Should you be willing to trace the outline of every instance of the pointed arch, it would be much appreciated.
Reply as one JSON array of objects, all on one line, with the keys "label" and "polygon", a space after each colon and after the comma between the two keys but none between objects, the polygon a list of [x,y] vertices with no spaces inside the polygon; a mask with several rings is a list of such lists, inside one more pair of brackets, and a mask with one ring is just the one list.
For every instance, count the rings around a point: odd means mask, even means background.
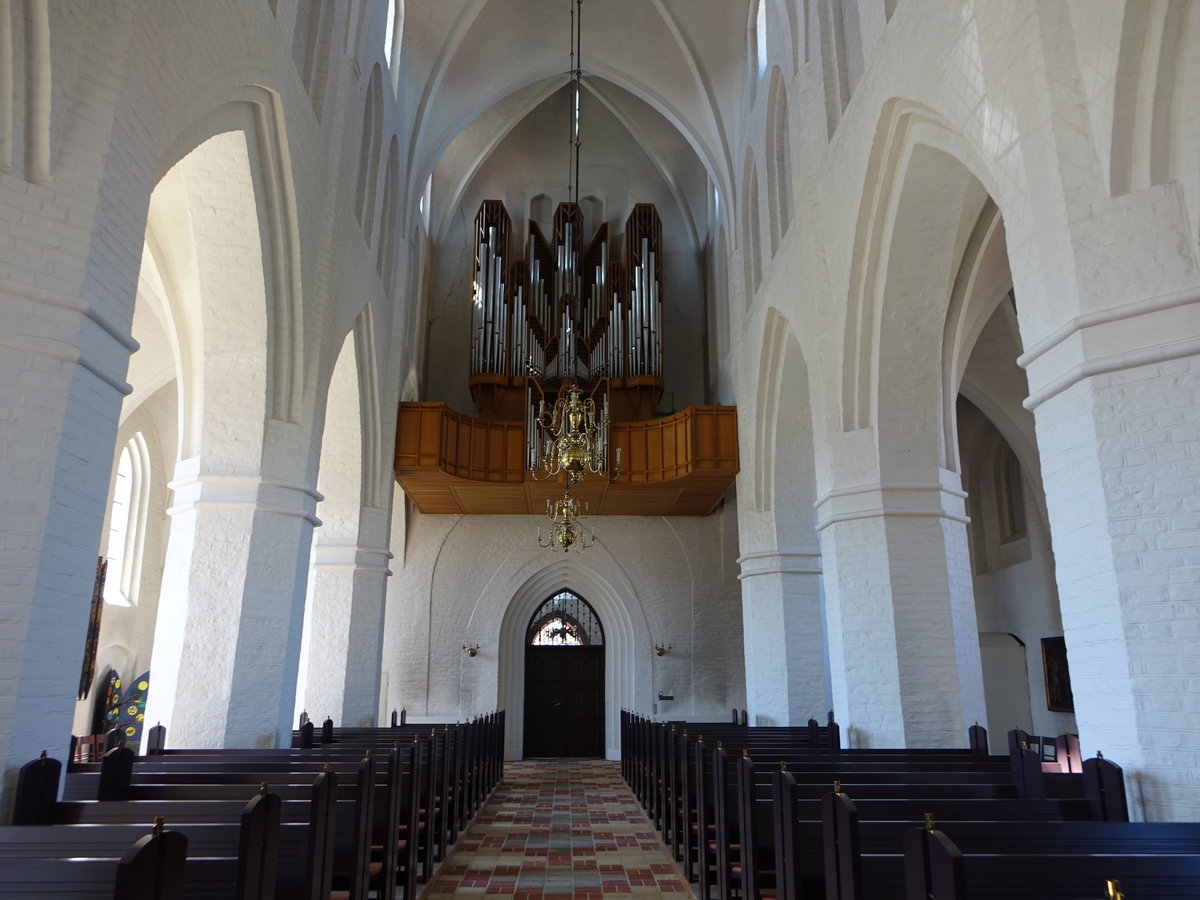
[{"label": "pointed arch", "polygon": [[830,140],[835,132],[851,96],[852,86],[847,29],[846,3],[842,0],[818,0],[818,27],[820,42],[819,48],[825,97],[827,136]]},{"label": "pointed arch", "polygon": [[297,10],[297,16],[293,41],[293,59],[318,121],[322,118],[333,46],[333,38],[337,7],[334,0],[300,0]]},{"label": "pointed arch", "polygon": [[602,646],[604,642],[603,626],[598,615],[585,598],[570,590],[564,589],[548,597],[532,616],[526,634],[527,644],[541,646]]},{"label": "pointed arch", "polygon": [[989,197],[986,201],[964,250],[951,293],[942,342],[942,417],[944,433],[942,439],[941,466],[959,472],[956,450],[958,443],[956,431],[958,418],[954,408],[968,360],[980,334],[999,304],[1011,296],[1012,278],[1009,268],[1003,219],[995,202]]},{"label": "pointed arch", "polygon": [[516,589],[503,615],[499,631],[499,659],[497,708],[506,709],[507,729],[505,755],[509,759],[522,757],[524,729],[524,656],[527,628],[535,612],[548,597],[562,590],[568,590],[586,598],[604,625],[606,653],[605,686],[606,748],[611,759],[616,754],[619,732],[619,710],[643,707],[649,700],[649,673],[652,667],[650,642],[643,640],[647,627],[643,611],[630,605],[626,598],[637,595],[631,585],[615,585],[595,568],[565,560],[551,563],[532,575]]},{"label": "pointed arch", "polygon": [[743,172],[742,221],[742,239],[746,302],[747,307],[752,303],[762,280],[759,195],[757,168],[752,149],[747,147]]},{"label": "pointed arch", "polygon": [[[875,421],[878,378],[878,363],[884,296],[888,281],[888,269],[893,257],[893,240],[904,228],[898,225],[902,189],[916,182],[906,180],[917,147],[936,148],[955,173],[963,171],[982,183],[979,173],[983,171],[970,147],[928,107],[895,97],[884,105],[870,156],[854,235],[842,359],[842,429],[849,431],[867,427]],[[984,184],[982,195],[997,196],[992,186]]]},{"label": "pointed arch", "polygon": [[767,414],[772,421],[772,476],[774,480],[770,502],[774,515],[776,545],[788,551],[815,555],[820,552],[816,526],[816,469],[809,367],[795,334],[788,323],[781,322],[773,407]]},{"label": "pointed arch", "polygon": [[776,65],[771,72],[767,111],[767,192],[769,208],[771,246],[772,257],[778,252],[780,243],[790,224],[791,212],[791,189],[790,176],[791,168],[787,94],[780,69]]},{"label": "pointed arch", "polygon": [[775,451],[775,419],[784,346],[788,332],[788,322],[778,310],[771,308],[767,312],[759,366],[758,391],[758,400],[756,408],[755,473],[755,507],[760,513],[772,509],[774,495]]},{"label": "pointed arch", "polygon": [[[147,220],[146,242],[151,262],[166,288],[163,297],[177,344],[171,348],[177,359],[180,428],[179,455],[183,459],[206,457],[257,468],[273,384],[275,344],[269,339],[273,315],[267,267],[267,235],[263,227],[251,151],[252,137],[248,129],[219,131],[188,152],[157,184],[151,196]],[[195,186],[214,183],[222,184],[220,202]],[[211,240],[217,234],[227,236],[223,241]]]},{"label": "pointed arch", "polygon": [[810,0],[787,0],[783,2],[775,0],[780,20],[786,24],[786,31],[789,47],[787,57],[790,62],[790,76],[797,73],[802,62],[807,62],[807,26]]},{"label": "pointed arch", "polygon": [[538,225],[544,235],[552,234],[552,223],[554,211],[554,205],[551,197],[545,193],[539,193],[530,199],[528,221]]},{"label": "pointed arch", "polygon": [[719,371],[724,368],[724,362],[729,351],[731,341],[732,313],[729,302],[730,287],[728,266],[729,252],[725,226],[718,227],[715,242],[715,256],[711,262],[711,285],[710,292],[712,313],[710,319],[715,331],[716,359]]},{"label": "pointed arch", "polygon": [[584,224],[585,236],[594,232],[604,220],[604,204],[601,198],[593,194],[589,194],[580,198],[579,202]]},{"label": "pointed arch", "polygon": [[382,434],[378,360],[372,308],[368,303],[357,317],[353,328],[355,358],[358,373],[360,420],[362,439],[362,480],[361,499],[365,506],[385,509],[390,491],[390,469],[384,457],[385,445],[381,438]]},{"label": "pointed arch", "polygon": [[354,566],[358,558],[364,479],[365,437],[361,419],[360,365],[354,333],[345,335],[327,387],[317,489],[322,498],[315,509],[323,525],[314,532],[308,577],[294,702],[296,710],[313,709],[341,721],[353,642],[349,639],[355,596],[354,581],[343,576],[345,568]]},{"label": "pointed arch", "polygon": [[375,207],[378,184],[379,163],[382,146],[382,80],[381,67],[376,63],[371,73],[364,103],[363,124],[359,158],[359,169],[355,200],[356,217],[363,230],[367,245],[371,245],[374,232]]},{"label": "pointed arch", "polygon": [[376,249],[376,268],[388,293],[392,291],[394,270],[397,251],[397,236],[400,181],[398,139],[394,134],[390,140],[384,179],[380,237]]},{"label": "pointed arch", "polygon": [[[302,297],[299,226],[288,136],[279,94],[258,86],[244,85],[232,93],[229,99],[183,132],[172,147],[163,170],[180,161],[215,135],[232,131],[244,132],[249,154],[249,171],[256,201],[249,221],[257,221],[269,324],[262,345],[268,347],[270,418],[291,423],[300,422],[305,380],[305,353],[302,329]],[[159,246],[160,255],[169,245]]]},{"label": "pointed arch", "polygon": [[[14,157],[16,142],[23,136],[23,155],[21,165],[25,179],[32,184],[49,185],[52,180],[51,138],[53,81],[54,71],[51,62],[51,37],[50,14],[47,4],[42,3],[4,4],[0,14],[0,172],[11,172],[17,163]],[[23,96],[21,116],[14,116],[14,102]],[[13,32],[24,35],[24,40],[14,45]],[[9,17],[16,17],[16,27]]]},{"label": "pointed arch", "polygon": [[1181,122],[1177,121],[1181,110],[1189,108],[1185,94],[1196,89],[1190,82],[1186,53],[1190,16],[1195,16],[1193,5],[1185,0],[1133,0],[1125,3],[1116,76],[1111,144],[1110,187],[1112,195],[1119,195],[1172,180],[1180,174],[1175,170],[1180,152]]}]

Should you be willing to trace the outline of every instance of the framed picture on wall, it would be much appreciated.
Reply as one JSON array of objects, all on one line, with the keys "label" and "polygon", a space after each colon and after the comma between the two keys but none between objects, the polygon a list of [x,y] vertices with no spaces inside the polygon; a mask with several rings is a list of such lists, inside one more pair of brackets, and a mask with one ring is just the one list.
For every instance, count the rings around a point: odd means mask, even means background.
[{"label": "framed picture on wall", "polygon": [[1073,699],[1064,636],[1042,638],[1042,647],[1047,704],[1048,710],[1056,712],[1074,712]]}]

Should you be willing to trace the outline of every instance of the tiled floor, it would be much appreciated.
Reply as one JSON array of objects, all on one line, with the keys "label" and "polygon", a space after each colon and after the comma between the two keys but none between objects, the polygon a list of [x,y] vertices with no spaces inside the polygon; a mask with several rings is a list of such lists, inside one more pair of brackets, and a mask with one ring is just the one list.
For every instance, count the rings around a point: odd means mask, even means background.
[{"label": "tiled floor", "polygon": [[422,893],[423,900],[437,900],[457,896],[486,896],[487,900],[621,900],[625,898],[667,897],[691,900],[692,894],[643,811],[620,776],[619,762],[563,759],[505,763],[504,778]]}]

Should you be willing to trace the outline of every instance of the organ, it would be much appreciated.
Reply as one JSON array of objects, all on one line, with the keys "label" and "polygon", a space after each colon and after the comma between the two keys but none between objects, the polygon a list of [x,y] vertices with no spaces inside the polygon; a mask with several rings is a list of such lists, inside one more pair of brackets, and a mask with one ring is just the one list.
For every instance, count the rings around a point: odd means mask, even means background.
[{"label": "organ", "polygon": [[514,255],[511,220],[501,201],[486,200],[475,217],[475,262],[471,340],[471,391],[482,418],[500,420],[526,418],[525,407],[533,401],[531,390],[540,395],[568,384],[597,385],[607,398],[613,422],[650,420],[663,393],[662,262],[662,225],[653,204],[636,204],[626,222],[622,257],[613,259],[607,223],[601,223],[585,245],[585,225],[579,205],[562,202],[554,214],[552,242],[545,239],[537,223],[531,222],[522,258]]},{"label": "organ", "polygon": [[670,416],[654,418],[664,390],[663,225],[653,204],[634,204],[617,248],[604,221],[586,239],[587,225],[577,202],[560,203],[554,214],[550,241],[532,220],[525,239],[515,239],[511,217],[499,200],[484,200],[474,220],[470,331],[467,342],[468,382],[479,417],[466,416],[438,403],[401,403],[397,423],[395,477],[420,511],[428,513],[536,513],[562,491],[558,453],[548,462],[563,409],[574,409],[582,428],[595,436],[590,455],[581,454],[569,476],[573,492],[594,514],[707,515],[733,484],[738,470],[736,411],[733,407],[692,406]]}]

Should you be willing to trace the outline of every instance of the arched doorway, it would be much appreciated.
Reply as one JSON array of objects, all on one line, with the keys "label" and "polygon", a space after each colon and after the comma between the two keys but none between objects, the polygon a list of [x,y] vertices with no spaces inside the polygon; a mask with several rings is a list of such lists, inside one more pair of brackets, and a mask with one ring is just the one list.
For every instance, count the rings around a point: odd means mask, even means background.
[{"label": "arched doorway", "polygon": [[598,616],[587,601],[573,592],[562,590],[545,600],[532,616],[526,629],[525,652],[524,753],[525,757],[604,757],[604,716],[605,654],[603,630]]}]

